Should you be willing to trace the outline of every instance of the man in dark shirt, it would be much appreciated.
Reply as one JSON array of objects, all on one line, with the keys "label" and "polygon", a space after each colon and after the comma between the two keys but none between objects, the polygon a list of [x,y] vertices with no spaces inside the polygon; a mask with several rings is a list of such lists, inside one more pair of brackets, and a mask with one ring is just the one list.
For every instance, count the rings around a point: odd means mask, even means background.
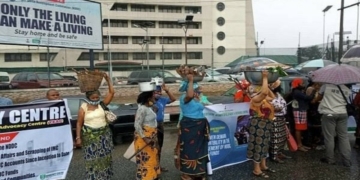
[{"label": "man in dark shirt", "polygon": [[295,125],[295,136],[298,146],[298,150],[305,152],[312,148],[308,147],[307,147],[302,144],[302,132],[306,130],[307,130],[307,109],[308,111],[310,101],[314,98],[315,94],[315,90],[312,91],[310,95],[306,95],[304,91],[305,87],[302,79],[301,78],[297,78],[292,81],[292,94],[293,98],[292,105],[294,117]]}]

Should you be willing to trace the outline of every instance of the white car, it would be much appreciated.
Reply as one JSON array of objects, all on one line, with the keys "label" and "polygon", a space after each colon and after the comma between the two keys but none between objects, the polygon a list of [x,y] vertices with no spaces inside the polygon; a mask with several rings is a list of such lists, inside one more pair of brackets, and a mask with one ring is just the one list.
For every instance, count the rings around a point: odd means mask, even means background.
[{"label": "white car", "polygon": [[214,70],[210,70],[208,69],[204,71],[206,72],[206,74],[203,80],[205,82],[222,82],[231,81],[228,79],[229,77],[228,75],[222,74]]},{"label": "white car", "polygon": [[231,68],[229,67],[223,67],[214,69],[216,71],[222,74],[227,75],[231,75],[232,78],[237,78],[235,79],[241,80],[245,79],[245,76],[243,72],[233,73],[231,72]]}]

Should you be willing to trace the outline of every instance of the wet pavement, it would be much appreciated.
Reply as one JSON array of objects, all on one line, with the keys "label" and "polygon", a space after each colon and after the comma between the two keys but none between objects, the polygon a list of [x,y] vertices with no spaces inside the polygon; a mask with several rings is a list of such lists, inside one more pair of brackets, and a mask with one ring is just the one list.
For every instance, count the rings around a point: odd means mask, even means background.
[{"label": "wet pavement", "polygon": [[[348,168],[341,165],[341,159],[338,153],[338,165],[329,165],[321,163],[319,159],[324,155],[324,151],[312,150],[308,152],[297,152],[293,153],[286,150],[286,154],[293,157],[293,159],[286,160],[286,164],[277,164],[270,162],[268,164],[271,168],[276,169],[276,173],[269,174],[271,179],[282,180],[356,180],[360,179],[360,168],[359,164],[360,160],[360,150],[352,149],[352,167]],[[116,146],[113,154],[114,166],[114,180],[131,180],[135,179],[135,175],[136,165],[133,163],[127,160],[122,156],[130,144],[132,140],[130,136],[124,143],[124,144]],[[162,180],[180,180],[180,175],[179,171],[175,169],[173,161],[173,150],[175,146],[177,132],[174,127],[168,127],[165,134],[164,146],[161,163],[163,167],[165,167],[170,171],[162,174]],[[244,163],[228,167],[214,171],[210,179],[215,180],[240,180],[263,179],[252,175],[252,163],[249,161]],[[66,180],[84,179],[84,165],[81,150],[75,150],[70,168]],[[352,146],[354,142],[354,135],[349,135]]]}]

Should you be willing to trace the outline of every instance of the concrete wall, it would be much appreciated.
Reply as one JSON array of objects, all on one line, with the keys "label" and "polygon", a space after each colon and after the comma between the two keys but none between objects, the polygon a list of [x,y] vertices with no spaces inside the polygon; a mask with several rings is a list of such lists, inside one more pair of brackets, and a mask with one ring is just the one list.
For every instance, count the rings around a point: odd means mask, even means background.
[{"label": "concrete wall", "polygon": [[[45,98],[46,92],[49,89],[29,89],[27,90],[8,90],[0,91],[2,97],[6,97],[12,99],[16,103],[22,103],[32,101],[30,100]],[[204,94],[211,93],[220,93],[224,92],[235,85],[233,82],[227,82],[225,83],[199,83],[202,87]],[[138,85],[123,85],[117,86],[115,88],[116,93],[115,94],[115,98],[120,98],[122,97],[127,98],[132,97],[136,98],[139,93],[139,89]],[[56,89],[60,92],[61,96],[78,95],[83,95],[77,87],[72,88],[62,88]],[[180,94],[178,90],[179,88],[179,84],[168,84],[167,86],[171,89],[174,94]],[[107,91],[107,87],[101,87],[100,90],[103,95],[105,95]]]}]

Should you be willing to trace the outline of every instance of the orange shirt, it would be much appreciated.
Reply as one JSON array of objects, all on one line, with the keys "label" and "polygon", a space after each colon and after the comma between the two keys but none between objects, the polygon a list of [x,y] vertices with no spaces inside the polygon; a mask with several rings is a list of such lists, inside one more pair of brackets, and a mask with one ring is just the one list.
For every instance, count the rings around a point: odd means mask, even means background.
[{"label": "orange shirt", "polygon": [[242,99],[243,97],[243,102],[249,102],[252,100],[250,98],[246,93],[245,96],[243,90],[239,90],[235,93],[234,97],[234,101],[236,99]]}]

